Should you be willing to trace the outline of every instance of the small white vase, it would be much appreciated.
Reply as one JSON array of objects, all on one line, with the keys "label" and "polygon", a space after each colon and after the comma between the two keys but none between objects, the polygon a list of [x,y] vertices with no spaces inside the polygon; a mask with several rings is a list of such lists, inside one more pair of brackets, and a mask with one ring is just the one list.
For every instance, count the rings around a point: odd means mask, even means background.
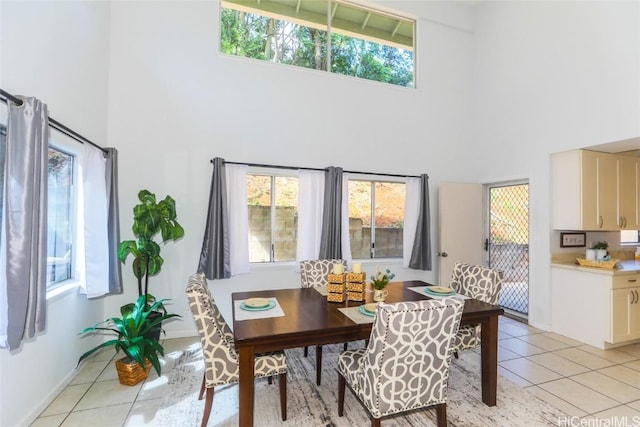
[{"label": "small white vase", "polygon": [[596,249],[596,260],[601,260],[606,257],[607,253],[607,250],[603,249]]},{"label": "small white vase", "polygon": [[373,297],[374,301],[379,302],[383,302],[388,294],[388,290],[386,289],[374,289],[374,293]]},{"label": "small white vase", "polygon": [[589,260],[596,260],[596,250],[594,249],[587,249],[586,252],[586,259]]}]

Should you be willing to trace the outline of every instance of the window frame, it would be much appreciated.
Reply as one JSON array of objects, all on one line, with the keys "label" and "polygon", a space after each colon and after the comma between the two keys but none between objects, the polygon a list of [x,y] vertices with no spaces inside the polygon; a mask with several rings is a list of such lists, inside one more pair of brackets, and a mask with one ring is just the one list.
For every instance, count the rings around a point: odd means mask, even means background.
[{"label": "window frame", "polygon": [[[78,164],[82,151],[82,145],[63,133],[51,127],[47,146],[63,152],[70,155],[74,156],[74,160],[72,180],[73,185],[71,217],[72,227],[72,247],[71,278],[65,280],[57,283],[51,287],[47,276],[46,291],[46,297],[47,301],[52,301],[66,294],[72,290],[81,287],[82,283],[78,277],[77,264],[79,249],[78,234],[79,198],[78,175]],[[0,108],[0,125],[6,134],[8,118],[8,108]]]},{"label": "window frame", "polygon": [[[276,212],[276,205],[275,201],[276,193],[276,177],[282,177],[299,178],[298,171],[294,170],[257,167],[250,167],[247,172],[247,180],[249,176],[270,176],[270,234],[269,261],[251,261],[251,243],[249,243],[249,261],[251,268],[258,266],[263,266],[284,265],[291,264],[296,262],[296,254],[294,251],[294,256],[292,260],[282,261],[275,261],[275,254]],[[296,200],[296,209],[299,209],[298,203]],[[247,225],[250,233],[249,223]],[[250,206],[247,202],[247,209]],[[297,243],[297,233],[296,235],[296,245]],[[299,180],[298,182],[298,191],[299,189]]]},{"label": "window frame", "polygon": [[[334,75],[353,77],[363,80],[405,88],[417,89],[417,53],[418,17],[378,5],[367,4],[356,1],[334,0],[323,0],[327,2],[326,15],[323,15],[323,22],[301,19],[283,12],[279,13],[269,8],[278,9],[278,5],[260,8],[252,6],[249,1],[227,0],[221,0],[218,12],[218,52],[223,55],[248,59],[262,62],[277,63],[281,65],[292,65],[298,68],[307,68],[325,72]],[[244,56],[223,52],[222,47],[222,19],[223,9],[233,10],[283,21],[325,32],[326,38],[326,43],[323,47],[325,51],[323,60],[326,64],[319,69]],[[367,78],[334,71],[334,62],[332,56],[333,45],[332,40],[334,34],[375,44],[379,46],[386,46],[398,49],[397,53],[410,51],[412,58],[412,68],[411,85],[406,85]],[[362,25],[362,30],[366,26],[371,16],[384,19],[389,18],[398,22],[397,26],[392,33],[393,38],[403,22],[409,23],[412,29],[411,46],[398,42],[382,38],[363,32],[351,31],[347,28],[335,29],[332,25],[333,19],[339,19],[334,16],[339,5],[345,8],[359,9],[368,15]],[[348,24],[355,25],[356,21],[342,20]],[[260,0],[256,1],[260,5]]]},{"label": "window frame", "polygon": [[[621,230],[620,233],[620,241],[621,245],[626,246],[626,245],[633,246],[639,246],[640,244],[640,230]],[[635,241],[627,240],[623,240],[623,235],[626,233],[632,232],[633,231],[637,232],[636,233],[636,239]]]},{"label": "window frame", "polygon": [[71,200],[70,218],[69,219],[72,225],[71,230],[71,277],[51,285],[47,276],[47,297],[54,295],[69,288],[71,288],[82,285],[78,277],[77,260],[80,249],[78,237],[79,200],[78,171],[82,146],[67,136],[52,128],[49,138],[48,147],[60,151],[73,157]]},{"label": "window frame", "polygon": [[404,256],[404,246],[400,247],[401,253],[399,256],[389,257],[390,256],[380,257],[376,257],[375,254],[376,251],[375,246],[376,227],[375,223],[376,199],[376,190],[375,192],[376,183],[383,183],[402,184],[405,188],[405,204],[403,207],[403,231],[404,227],[406,202],[406,180],[402,178],[379,176],[349,174],[349,176],[345,178],[351,181],[369,182],[371,190],[371,206],[370,210],[371,226],[371,240],[369,250],[370,258],[358,258],[354,256],[353,249],[351,251],[352,259],[360,261],[387,260],[402,260]]}]

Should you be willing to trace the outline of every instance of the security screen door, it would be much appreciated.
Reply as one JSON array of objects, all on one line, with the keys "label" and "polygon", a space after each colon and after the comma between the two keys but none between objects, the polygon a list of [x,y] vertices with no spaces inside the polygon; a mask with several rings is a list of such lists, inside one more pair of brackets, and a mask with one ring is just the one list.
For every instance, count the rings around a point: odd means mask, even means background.
[{"label": "security screen door", "polygon": [[524,182],[515,183],[490,185],[488,189],[489,209],[489,238],[487,242],[487,248],[489,253],[488,266],[504,271],[505,278],[502,288],[499,304],[506,309],[513,311],[517,315],[526,316],[528,312],[529,273],[529,190],[528,183]]}]

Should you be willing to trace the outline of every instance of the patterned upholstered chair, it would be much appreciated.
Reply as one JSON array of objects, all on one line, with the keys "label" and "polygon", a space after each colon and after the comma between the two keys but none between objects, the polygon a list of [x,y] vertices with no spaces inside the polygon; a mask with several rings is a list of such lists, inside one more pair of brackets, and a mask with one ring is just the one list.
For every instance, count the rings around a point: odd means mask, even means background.
[{"label": "patterned upholstered chair", "polygon": [[[200,399],[202,399],[203,392],[206,387],[206,399],[202,422],[202,427],[207,425],[213,401],[215,386],[236,383],[239,378],[239,364],[238,355],[235,349],[233,333],[220,313],[208,290],[204,276],[197,274],[191,276],[186,291],[191,311],[201,338],[201,344],[205,361],[205,377],[200,392]],[[287,418],[286,378],[287,366],[285,355],[281,351],[256,355],[254,372],[256,377],[268,377],[279,375],[281,414],[283,421]]]},{"label": "patterned upholstered chair", "polygon": [[342,263],[345,272],[347,269],[347,264],[346,260],[338,259],[325,259],[323,260],[306,260],[300,262],[301,285],[303,288],[314,287],[320,287],[327,286],[327,275],[332,271],[334,264]]},{"label": "patterned upholstered chair", "polygon": [[[450,287],[458,293],[464,295],[492,304],[497,305],[498,303],[504,277],[503,271],[492,269],[487,267],[462,263],[455,263],[450,283]],[[453,350],[457,359],[459,351],[480,347],[481,341],[481,329],[480,325],[462,325],[457,335]]]},{"label": "patterned upholstered chair", "polygon": [[[342,263],[344,272],[348,269],[346,260],[336,259],[325,259],[323,260],[305,260],[300,262],[300,267],[301,287],[305,288],[316,287],[327,287],[327,275],[333,270],[333,264]],[[317,386],[321,384],[322,349],[321,344],[316,347],[316,380]],[[304,346],[304,356],[308,357],[308,347]],[[344,343],[344,349],[346,350],[348,344]]]},{"label": "patterned upholstered chair", "polygon": [[343,416],[345,387],[346,383],[370,414],[373,427],[380,426],[380,417],[436,405],[438,426],[447,426],[446,402],[447,398],[447,383],[451,358],[451,350],[459,325],[464,304],[462,300],[454,298],[388,304],[378,303],[369,343],[366,349],[350,350],[341,353],[339,357],[338,414]]}]

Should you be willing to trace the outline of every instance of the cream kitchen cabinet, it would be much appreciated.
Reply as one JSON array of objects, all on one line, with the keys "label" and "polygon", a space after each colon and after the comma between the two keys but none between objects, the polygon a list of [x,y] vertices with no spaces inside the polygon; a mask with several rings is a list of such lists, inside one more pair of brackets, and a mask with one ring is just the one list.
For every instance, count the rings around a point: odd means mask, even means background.
[{"label": "cream kitchen cabinet", "polygon": [[636,171],[637,165],[636,158],[585,150],[575,150],[552,155],[553,225],[555,229],[568,230],[596,230],[609,231],[633,228],[638,220],[637,209],[637,200],[638,196]]},{"label": "cream kitchen cabinet", "polygon": [[617,160],[618,193],[618,201],[619,199],[618,210],[619,224],[621,229],[626,229],[633,230],[640,229],[640,212],[638,212],[638,202],[640,199],[640,163],[637,157],[619,156]]},{"label": "cream kitchen cabinet", "polygon": [[617,162],[612,154],[583,150],[573,150],[552,155],[553,220],[554,228],[570,230],[607,230],[618,229],[617,208]]},{"label": "cream kitchen cabinet", "polygon": [[558,267],[555,263],[551,269],[551,285],[552,331],[602,349],[611,348],[621,344],[640,340],[640,272],[617,274],[610,270],[567,266]]},{"label": "cream kitchen cabinet", "polygon": [[628,278],[624,277],[616,278],[621,280],[620,288],[616,289],[616,285],[611,292],[611,307],[612,313],[611,336],[611,342],[616,343],[640,338],[640,281],[638,277],[633,276]]}]

